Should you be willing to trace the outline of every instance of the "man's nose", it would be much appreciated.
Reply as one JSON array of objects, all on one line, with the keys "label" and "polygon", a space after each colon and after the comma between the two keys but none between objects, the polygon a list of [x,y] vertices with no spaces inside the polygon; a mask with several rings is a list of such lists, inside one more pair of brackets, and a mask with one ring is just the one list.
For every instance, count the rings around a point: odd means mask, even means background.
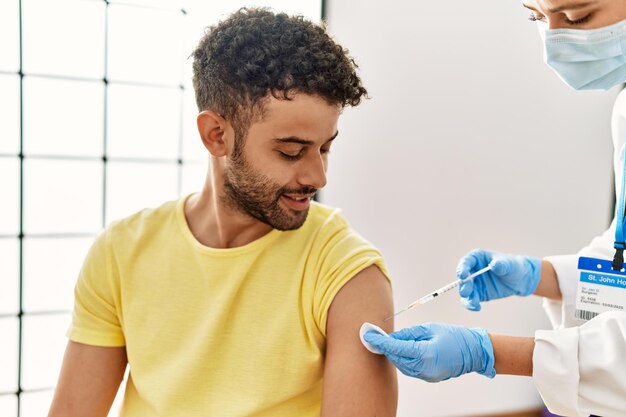
[{"label": "man's nose", "polygon": [[299,175],[298,181],[301,185],[319,189],[323,188],[327,184],[326,173],[326,160],[324,156],[320,154],[312,155],[305,165],[302,166],[303,171]]}]

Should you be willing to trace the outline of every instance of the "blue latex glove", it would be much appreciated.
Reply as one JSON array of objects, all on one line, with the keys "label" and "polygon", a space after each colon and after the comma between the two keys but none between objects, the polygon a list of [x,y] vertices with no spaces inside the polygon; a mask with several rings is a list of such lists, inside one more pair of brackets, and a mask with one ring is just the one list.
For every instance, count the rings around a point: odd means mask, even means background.
[{"label": "blue latex glove", "polygon": [[403,374],[430,382],[439,382],[471,372],[477,372],[491,378],[495,376],[493,347],[490,338],[485,330],[476,328],[472,329],[460,326],[437,323],[426,324],[400,330],[387,336],[371,331],[364,335],[365,340],[384,354]]},{"label": "blue latex glove", "polygon": [[540,280],[541,260],[533,257],[509,255],[483,249],[476,249],[461,258],[458,264],[456,273],[458,278],[465,279],[472,273],[491,264],[492,270],[477,277],[470,281],[460,284],[459,293],[466,308],[473,311],[481,310],[480,302],[507,297],[514,295],[527,296],[533,293],[536,289]]}]

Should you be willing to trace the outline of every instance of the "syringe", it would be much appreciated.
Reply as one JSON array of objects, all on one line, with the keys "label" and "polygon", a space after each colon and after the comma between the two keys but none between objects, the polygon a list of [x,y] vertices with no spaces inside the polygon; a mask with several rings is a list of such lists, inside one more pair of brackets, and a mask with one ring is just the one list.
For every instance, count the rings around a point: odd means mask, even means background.
[{"label": "syringe", "polygon": [[416,300],[404,309],[397,312],[391,316],[387,317],[384,321],[387,321],[396,316],[402,313],[412,309],[418,305],[427,303],[431,301],[440,295],[453,289],[457,287],[462,283],[466,282],[473,279],[478,276],[491,270],[492,268],[490,264],[488,266],[477,271],[470,275],[464,279],[458,279],[428,294]]}]

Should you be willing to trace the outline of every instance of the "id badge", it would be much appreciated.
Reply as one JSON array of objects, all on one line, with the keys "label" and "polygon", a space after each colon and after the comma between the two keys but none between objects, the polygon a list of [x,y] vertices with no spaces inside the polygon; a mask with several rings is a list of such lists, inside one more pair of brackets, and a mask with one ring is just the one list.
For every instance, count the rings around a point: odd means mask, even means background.
[{"label": "id badge", "polygon": [[576,302],[575,317],[582,320],[589,320],[602,313],[607,311],[618,310],[624,311],[626,306],[626,272],[624,268],[620,271],[615,271],[611,268],[612,262],[608,260],[583,257],[580,257],[578,264],[579,274],[579,279]]}]

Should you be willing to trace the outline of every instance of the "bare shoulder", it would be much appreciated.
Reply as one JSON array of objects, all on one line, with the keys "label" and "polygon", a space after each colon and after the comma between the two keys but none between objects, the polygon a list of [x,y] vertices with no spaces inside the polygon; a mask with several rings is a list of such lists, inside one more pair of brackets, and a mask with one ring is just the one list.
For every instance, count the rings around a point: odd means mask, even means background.
[{"label": "bare shoulder", "polygon": [[327,322],[327,344],[322,411],[322,416],[361,416],[366,415],[395,416],[397,401],[397,385],[395,368],[383,356],[372,354],[363,347],[359,338],[359,329],[364,322],[370,322],[379,326],[389,332],[393,330],[393,321],[382,321],[393,313],[392,291],[389,279],[375,266],[370,266],[357,274],[339,291],[330,307]]},{"label": "bare shoulder", "polygon": [[[365,320],[375,324],[387,331],[392,331],[393,321],[384,322],[383,319],[393,314],[393,307],[391,283],[377,266],[372,265],[357,274],[339,291],[329,309],[327,327],[328,333],[338,326],[349,326],[357,323],[359,327]],[[348,314],[339,314],[343,312]]]}]

